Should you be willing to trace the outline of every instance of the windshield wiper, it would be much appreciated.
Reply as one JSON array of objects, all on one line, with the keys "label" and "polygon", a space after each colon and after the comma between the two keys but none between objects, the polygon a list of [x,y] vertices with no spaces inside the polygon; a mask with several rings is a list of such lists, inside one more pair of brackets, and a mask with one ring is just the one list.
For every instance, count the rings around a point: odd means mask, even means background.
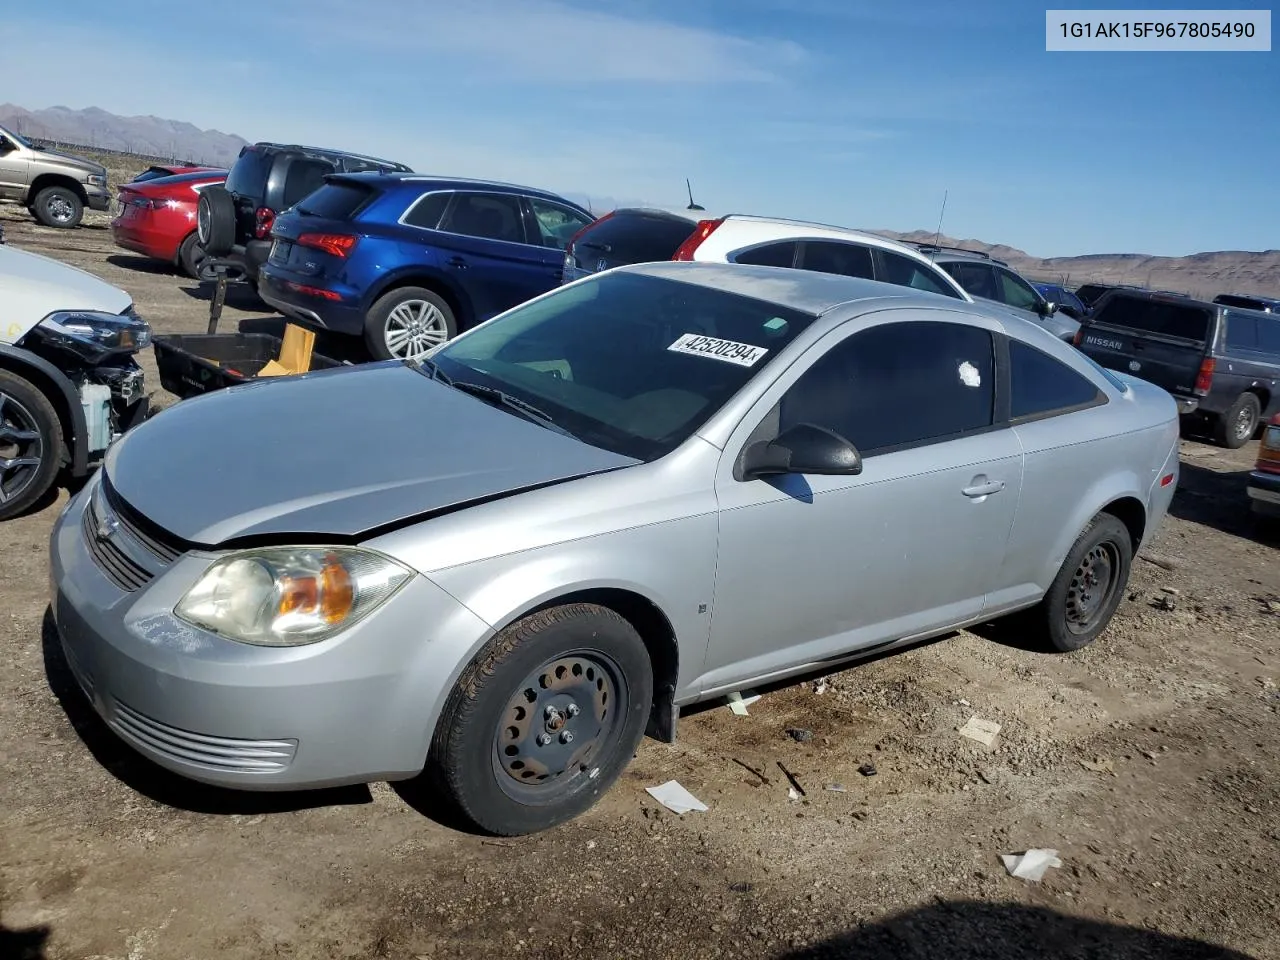
[{"label": "windshield wiper", "polygon": [[451,379],[441,371],[436,363],[428,358],[424,357],[415,361],[411,361],[413,368],[426,376],[430,379],[440,381],[450,386],[452,383]]},{"label": "windshield wiper", "polygon": [[521,414],[527,419],[563,435],[576,439],[573,433],[556,423],[549,414],[535,406],[508,394],[497,388],[477,383],[462,381],[453,381],[445,379],[446,383],[456,389],[488,402],[492,402]]}]

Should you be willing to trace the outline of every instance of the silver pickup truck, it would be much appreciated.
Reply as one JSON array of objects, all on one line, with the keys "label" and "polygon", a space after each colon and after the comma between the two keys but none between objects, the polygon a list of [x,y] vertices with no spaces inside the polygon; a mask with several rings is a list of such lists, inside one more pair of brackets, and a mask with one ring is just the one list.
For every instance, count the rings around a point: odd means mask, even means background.
[{"label": "silver pickup truck", "polygon": [[85,207],[99,211],[108,211],[111,199],[107,184],[107,171],[102,165],[85,158],[37,147],[15,133],[0,126],[0,199],[23,203],[35,218],[46,226],[68,228],[77,226],[81,221]]}]

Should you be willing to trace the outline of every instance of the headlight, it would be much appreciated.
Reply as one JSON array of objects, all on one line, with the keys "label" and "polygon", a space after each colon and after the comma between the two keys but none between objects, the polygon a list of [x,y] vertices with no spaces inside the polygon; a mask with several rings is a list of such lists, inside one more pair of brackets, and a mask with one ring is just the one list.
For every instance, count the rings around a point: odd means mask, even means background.
[{"label": "headlight", "polygon": [[92,185],[103,186],[105,187],[107,183],[107,177],[104,175],[97,175],[91,174],[86,179],[88,183]]},{"label": "headlight", "polygon": [[356,547],[296,547],[266,548],[229,555],[216,561],[175,607],[175,614],[181,619],[235,641],[264,646],[296,646],[320,641],[346,629],[384,603],[412,576],[411,572],[383,555]]},{"label": "headlight", "polygon": [[47,316],[33,331],[53,341],[55,345],[68,348],[87,361],[94,362],[111,353],[133,353],[143,349],[151,343],[152,332],[149,324],[135,315],[131,306],[128,311],[120,315],[96,311],[58,311]]}]

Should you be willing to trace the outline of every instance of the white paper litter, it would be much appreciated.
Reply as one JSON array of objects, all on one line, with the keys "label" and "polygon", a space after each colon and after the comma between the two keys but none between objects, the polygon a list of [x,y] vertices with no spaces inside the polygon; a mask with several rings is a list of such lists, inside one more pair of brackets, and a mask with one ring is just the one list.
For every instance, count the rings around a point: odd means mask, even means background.
[{"label": "white paper litter", "polygon": [[706,812],[709,808],[695,797],[674,779],[655,787],[649,787],[645,790],[656,800],[665,807],[675,813],[682,814],[692,811]]},{"label": "white paper litter", "polygon": [[993,743],[1001,728],[1000,724],[973,716],[958,730],[961,735],[990,747]]},{"label": "white paper litter", "polygon": [[800,798],[800,794],[796,791],[794,787],[789,787],[788,794],[789,800],[794,801],[798,801]]},{"label": "white paper litter", "polygon": [[1001,858],[1009,874],[1014,877],[1036,882],[1042,879],[1049,868],[1059,868],[1063,865],[1058,856],[1058,851],[1053,849],[1037,849],[1028,850],[1021,854],[1003,854]]},{"label": "white paper litter", "polygon": [[749,690],[745,696],[742,693],[734,692],[727,695],[728,705],[732,712],[740,716],[748,716],[747,707],[761,699],[760,695],[751,693]]}]

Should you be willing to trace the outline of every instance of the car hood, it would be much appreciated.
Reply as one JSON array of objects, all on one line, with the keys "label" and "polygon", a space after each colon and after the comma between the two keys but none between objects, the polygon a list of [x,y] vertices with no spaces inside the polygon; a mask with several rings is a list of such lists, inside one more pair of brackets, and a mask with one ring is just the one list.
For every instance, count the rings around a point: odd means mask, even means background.
[{"label": "car hood", "polygon": [[44,256],[3,244],[0,250],[0,343],[15,343],[33,327],[52,312],[63,310],[90,310],[119,314],[131,305],[131,297],[126,292],[83,270]]},{"label": "car hood", "polygon": [[110,450],[102,468],[113,492],[149,521],[190,543],[207,545],[295,536],[312,540],[325,537],[358,538],[372,530],[471,503],[639,463],[562,435],[430,379],[407,364],[391,361],[244,384],[178,403],[126,434]]},{"label": "car hood", "polygon": [[42,161],[55,161],[60,165],[90,174],[94,174],[105,177],[107,173],[106,168],[101,164],[82,157],[50,149],[34,149],[37,158]]}]

